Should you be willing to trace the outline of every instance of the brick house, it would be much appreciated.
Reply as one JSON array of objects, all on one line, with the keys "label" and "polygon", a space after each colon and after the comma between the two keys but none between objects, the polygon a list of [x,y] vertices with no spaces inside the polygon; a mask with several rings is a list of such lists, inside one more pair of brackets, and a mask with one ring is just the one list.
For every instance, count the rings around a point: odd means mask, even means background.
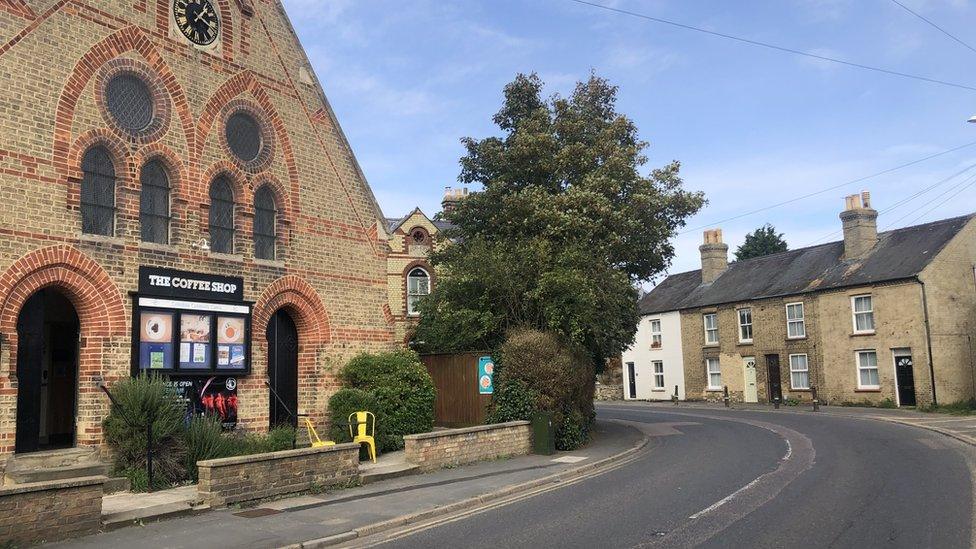
[{"label": "brick house", "polygon": [[98,387],[143,370],[163,372],[195,404],[219,411],[228,423],[259,431],[307,412],[317,423],[325,418],[327,399],[338,386],[334,373],[349,355],[364,349],[386,349],[395,345],[393,319],[387,297],[385,230],[379,208],[279,1],[267,0],[111,0],[84,2],[0,1],[2,107],[0,115],[0,464],[15,453],[103,444],[101,424],[110,404]]},{"label": "brick house", "polygon": [[847,197],[847,207],[841,215],[845,240],[731,263],[720,230],[707,231],[701,248],[703,269],[669,276],[640,302],[644,318],[680,313],[680,332],[687,399],[720,399],[726,386],[735,401],[768,402],[776,398],[810,399],[811,387],[816,387],[820,398],[832,403],[889,400],[901,406],[956,402],[973,398],[976,381],[976,347],[976,216],[971,215],[877,233],[877,212],[871,208],[869,193]]},{"label": "brick house", "polygon": [[[418,207],[402,218],[386,218],[387,241],[389,248],[387,271],[388,304],[395,324],[397,341],[407,343],[411,335],[411,331],[419,319],[419,311],[415,308],[419,299],[430,294],[436,281],[437,275],[427,259],[430,252],[447,242],[439,236],[454,225],[449,222],[429,217]],[[467,189],[455,189],[447,187],[442,204],[442,211],[449,211],[467,195]]]}]

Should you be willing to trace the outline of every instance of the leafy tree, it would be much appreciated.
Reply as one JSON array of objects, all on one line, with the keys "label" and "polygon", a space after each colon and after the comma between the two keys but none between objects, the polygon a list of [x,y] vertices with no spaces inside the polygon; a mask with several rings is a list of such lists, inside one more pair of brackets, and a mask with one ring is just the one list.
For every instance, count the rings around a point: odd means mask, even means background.
[{"label": "leafy tree", "polygon": [[777,233],[775,227],[768,223],[745,236],[745,243],[738,247],[735,253],[737,260],[743,260],[772,254],[787,251],[788,246],[781,233]]},{"label": "leafy tree", "polygon": [[640,139],[633,121],[615,110],[617,88],[596,75],[578,84],[570,97],[542,98],[543,83],[536,75],[520,75],[504,89],[504,104],[494,118],[501,136],[463,140],[467,153],[461,160],[461,183],[482,185],[482,191],[469,196],[445,217],[456,226],[445,235],[455,242],[431,255],[431,261],[443,274],[433,292],[421,305],[421,320],[413,339],[421,350],[451,351],[498,348],[509,328],[528,327],[556,333],[587,350],[598,365],[605,357],[615,355],[632,342],[638,319],[635,284],[650,279],[667,267],[675,254],[670,239],[704,203],[703,195],[683,190],[677,161],[642,176],[647,143]]}]

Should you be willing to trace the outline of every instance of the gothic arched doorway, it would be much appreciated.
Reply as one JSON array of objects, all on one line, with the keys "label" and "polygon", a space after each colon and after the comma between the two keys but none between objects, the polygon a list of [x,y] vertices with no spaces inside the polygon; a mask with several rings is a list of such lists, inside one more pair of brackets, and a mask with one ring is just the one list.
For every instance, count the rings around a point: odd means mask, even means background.
[{"label": "gothic arched doorway", "polygon": [[284,424],[297,426],[298,384],[298,356],[299,342],[297,326],[291,316],[283,309],[278,309],[270,318],[267,328],[268,354],[268,380],[270,388],[270,416],[269,424],[271,428]]},{"label": "gothic arched doorway", "polygon": [[73,304],[58,289],[46,288],[36,292],[25,302],[19,313],[17,324],[17,369],[18,389],[15,452],[23,453],[74,446],[77,405],[80,321]]}]

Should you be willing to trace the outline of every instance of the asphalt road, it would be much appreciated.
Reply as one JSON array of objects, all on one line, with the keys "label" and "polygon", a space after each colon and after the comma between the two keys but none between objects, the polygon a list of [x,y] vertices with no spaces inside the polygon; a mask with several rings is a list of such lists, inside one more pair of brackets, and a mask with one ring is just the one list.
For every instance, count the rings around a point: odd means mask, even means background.
[{"label": "asphalt road", "polygon": [[618,407],[600,407],[598,416],[634,422],[653,437],[645,452],[627,465],[583,481],[392,540],[383,547],[545,548],[550,547],[907,547],[955,548],[973,546],[974,448],[939,434],[903,425],[826,415],[704,410],[666,410]]}]

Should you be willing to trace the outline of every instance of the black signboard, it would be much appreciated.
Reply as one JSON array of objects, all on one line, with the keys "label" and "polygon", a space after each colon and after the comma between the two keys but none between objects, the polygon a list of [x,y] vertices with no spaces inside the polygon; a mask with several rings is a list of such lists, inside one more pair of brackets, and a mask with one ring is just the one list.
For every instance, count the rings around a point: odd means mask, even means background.
[{"label": "black signboard", "polygon": [[174,298],[212,301],[223,301],[240,302],[244,300],[243,287],[243,278],[190,272],[161,268],[139,266],[139,294]]}]

